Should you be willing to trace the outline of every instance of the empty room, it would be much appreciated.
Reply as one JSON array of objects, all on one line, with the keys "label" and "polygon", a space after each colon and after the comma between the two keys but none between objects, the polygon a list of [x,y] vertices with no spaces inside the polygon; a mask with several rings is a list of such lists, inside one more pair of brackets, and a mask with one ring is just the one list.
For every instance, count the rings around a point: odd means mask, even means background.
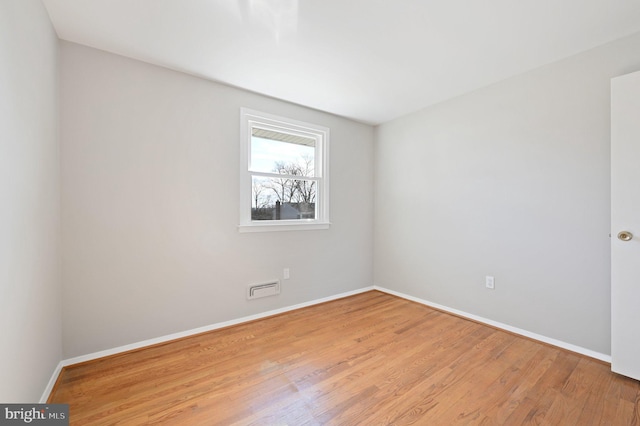
[{"label": "empty room", "polygon": [[640,3],[627,0],[423,1],[219,0],[0,0],[0,325],[0,424],[145,425],[436,425],[469,424],[640,425],[640,192]]}]

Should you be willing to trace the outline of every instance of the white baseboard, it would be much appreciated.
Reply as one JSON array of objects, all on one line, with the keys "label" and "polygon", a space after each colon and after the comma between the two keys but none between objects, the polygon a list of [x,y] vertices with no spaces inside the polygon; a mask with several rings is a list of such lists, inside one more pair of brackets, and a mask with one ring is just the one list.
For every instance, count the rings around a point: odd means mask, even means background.
[{"label": "white baseboard", "polygon": [[61,361],[61,368],[72,365],[141,348],[206,332],[255,320],[322,303],[343,298],[357,294],[373,290],[374,286],[370,286],[356,290],[343,293],[290,306],[253,315],[213,324],[180,332],[162,336],[114,348],[67,359]]},{"label": "white baseboard", "polygon": [[46,402],[61,371],[64,367],[153,345],[218,329],[260,319],[298,309],[322,303],[347,297],[369,291],[376,290],[428,306],[501,329],[574,352],[609,363],[611,362],[611,356],[600,353],[571,344],[514,327],[428,301],[378,286],[371,286],[343,293],[253,315],[213,324],[138,342],[63,360],[57,366],[40,400],[41,404]]},{"label": "white baseboard", "polygon": [[39,403],[46,403],[61,372],[63,367],[63,361],[60,361],[54,371],[41,397]]},{"label": "white baseboard", "polygon": [[255,320],[322,303],[343,298],[357,294],[373,290],[374,286],[371,286],[351,291],[286,307],[236,319],[209,325],[142,341],[118,347],[88,354],[63,360],[59,363],[54,372],[41,397],[40,402],[45,403],[49,397],[57,380],[59,375],[64,367],[92,360],[125,352],[198,334]]},{"label": "white baseboard", "polygon": [[379,286],[374,286],[374,289],[386,293],[408,300],[412,301],[466,318],[517,334],[535,340],[542,342],[605,362],[611,363],[611,356],[597,352],[575,345],[545,336],[530,332],[526,330],[515,327],[452,308],[422,299],[398,292]]}]

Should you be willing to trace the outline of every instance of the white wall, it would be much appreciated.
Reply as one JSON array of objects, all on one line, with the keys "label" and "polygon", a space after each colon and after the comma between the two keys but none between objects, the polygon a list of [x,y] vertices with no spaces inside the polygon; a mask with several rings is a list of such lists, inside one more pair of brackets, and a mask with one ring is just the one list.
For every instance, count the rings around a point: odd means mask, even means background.
[{"label": "white wall", "polygon": [[[640,69],[640,35],[636,35],[550,65],[382,125],[376,130],[375,171],[375,284],[605,354],[610,354],[610,291],[609,212],[610,78]],[[495,275],[495,291],[484,288],[484,275]]]},{"label": "white wall", "polygon": [[[63,42],[61,46],[62,211],[64,306],[64,356],[71,357],[296,304],[372,285],[373,128],[365,125],[82,46]],[[300,231],[273,233],[239,233],[239,110],[241,106],[331,127],[331,229],[323,231]],[[246,285],[280,277],[285,266],[291,269],[291,279],[282,282],[282,295],[250,301],[245,300]]]},{"label": "white wall", "polygon": [[0,401],[5,403],[14,402],[38,402],[53,371],[61,358],[61,321],[59,247],[60,215],[58,120],[57,109],[57,39],[41,0],[9,0],[0,2],[0,302]]}]

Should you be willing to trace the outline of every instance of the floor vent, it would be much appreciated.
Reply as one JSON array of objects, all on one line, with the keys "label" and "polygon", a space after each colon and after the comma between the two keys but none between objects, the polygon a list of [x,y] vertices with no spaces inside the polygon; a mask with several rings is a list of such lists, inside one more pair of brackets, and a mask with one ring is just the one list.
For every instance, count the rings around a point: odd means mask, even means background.
[{"label": "floor vent", "polygon": [[253,284],[247,287],[247,299],[253,299],[265,297],[280,294],[280,280],[276,280],[270,282],[258,284]]}]

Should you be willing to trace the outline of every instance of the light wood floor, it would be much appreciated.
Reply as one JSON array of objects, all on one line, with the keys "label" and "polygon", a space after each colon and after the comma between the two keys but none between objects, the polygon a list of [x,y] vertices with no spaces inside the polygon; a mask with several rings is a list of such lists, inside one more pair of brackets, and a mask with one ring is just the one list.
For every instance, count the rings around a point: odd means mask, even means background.
[{"label": "light wood floor", "polygon": [[464,424],[501,425],[541,424],[558,425],[640,425],[640,383],[611,373],[607,364],[378,292],[374,291],[129,353],[65,368],[51,397],[51,403],[69,403],[71,424],[138,424],[161,423],[181,425],[441,425]]}]

